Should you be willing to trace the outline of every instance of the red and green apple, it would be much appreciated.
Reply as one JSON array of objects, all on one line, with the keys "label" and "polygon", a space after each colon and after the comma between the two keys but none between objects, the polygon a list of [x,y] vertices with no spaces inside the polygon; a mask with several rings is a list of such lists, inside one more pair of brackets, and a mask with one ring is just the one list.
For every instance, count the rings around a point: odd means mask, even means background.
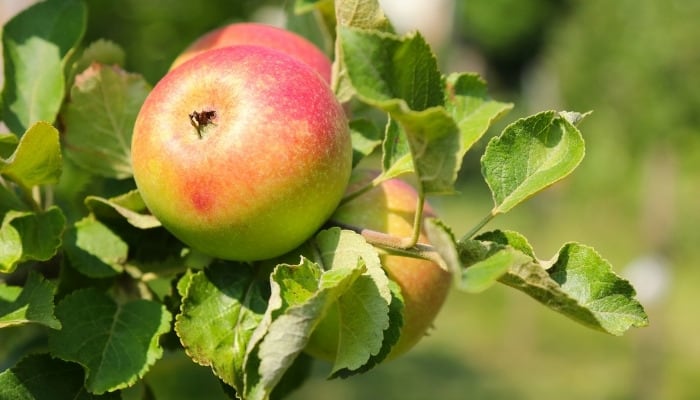
[{"label": "red and green apple", "polygon": [[294,249],[314,233],[334,211],[345,191],[351,171],[352,148],[345,113],[325,81],[305,64],[277,51],[257,46],[234,46],[207,51],[185,62],[165,75],[155,86],[144,102],[135,122],[132,140],[132,159],[134,178],[145,203],[166,229],[192,248],[214,257],[231,260],[248,261],[272,258]]}]

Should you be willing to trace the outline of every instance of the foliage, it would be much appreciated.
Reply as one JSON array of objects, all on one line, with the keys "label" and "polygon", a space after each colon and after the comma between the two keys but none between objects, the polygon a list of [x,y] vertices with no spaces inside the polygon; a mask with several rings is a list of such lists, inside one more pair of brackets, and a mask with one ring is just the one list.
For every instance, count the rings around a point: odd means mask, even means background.
[{"label": "foliage", "polygon": [[[312,365],[303,350],[313,330],[331,309],[344,317],[331,377],[344,377],[364,372],[381,363],[398,337],[402,322],[402,296],[380,265],[379,251],[422,257],[426,246],[417,244],[421,215],[417,212],[413,237],[377,242],[370,236],[330,225],[312,236],[303,247],[279,259],[247,264],[216,260],[192,251],[173,238],[146,210],[131,177],[129,146],[134,118],[150,87],[141,76],[123,70],[124,51],[111,42],[99,41],[79,49],[86,22],[84,2],[50,0],[27,9],[7,23],[2,40],[6,64],[2,116],[12,133],[1,136],[0,233],[0,327],[43,327],[35,335],[48,338],[43,354],[28,355],[0,374],[0,397],[39,399],[50,395],[35,382],[61,383],[58,395],[72,398],[115,397],[149,382],[141,378],[162,359],[165,349],[184,352],[196,363],[209,367],[231,394],[248,399],[279,398],[300,384]],[[318,34],[327,34],[335,52],[333,88],[339,98],[358,110],[358,119],[351,122],[356,165],[373,153],[381,153],[382,174],[370,183],[371,188],[392,177],[414,176],[419,195],[418,211],[428,195],[452,194],[463,156],[512,105],[489,98],[485,82],[470,72],[445,76],[421,33],[397,36],[375,0],[297,1],[297,12],[320,14]],[[586,115],[573,112],[547,111],[514,122],[489,142],[481,159],[482,173],[493,195],[494,207],[466,236],[457,239],[445,221],[430,219],[425,223],[435,257],[456,276],[457,289],[477,293],[499,282],[522,291],[548,307],[588,327],[615,335],[648,322],[631,286],[614,273],[609,263],[590,247],[573,242],[565,244],[551,261],[539,260],[523,235],[508,231],[480,232],[487,222],[569,175],[584,157],[584,142],[576,124]],[[51,26],[59,15],[64,28],[31,35],[26,26]],[[383,118],[361,118],[367,107]]]}]

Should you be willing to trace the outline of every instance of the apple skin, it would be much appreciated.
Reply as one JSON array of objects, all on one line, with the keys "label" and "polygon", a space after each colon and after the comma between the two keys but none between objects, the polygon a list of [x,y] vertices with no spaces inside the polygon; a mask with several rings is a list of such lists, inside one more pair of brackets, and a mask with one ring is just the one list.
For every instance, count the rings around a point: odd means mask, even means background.
[{"label": "apple skin", "polygon": [[[166,74],[147,97],[136,119],[132,139],[132,164],[135,181],[146,205],[168,230],[188,246],[211,256],[228,260],[251,261],[275,257],[295,248],[313,234],[333,212],[344,193],[351,172],[352,150],[347,120],[343,110],[327,84],[306,65],[278,51],[256,46],[236,46],[212,50],[201,54]],[[199,129],[191,116],[195,111],[203,114],[215,112]]]},{"label": "apple skin", "polygon": [[224,26],[209,32],[200,37],[187,47],[175,60],[171,66],[172,69],[202,52],[217,48],[236,45],[253,45],[275,49],[303,62],[320,74],[328,84],[331,79],[331,60],[318,48],[305,38],[290,31],[261,23],[245,22],[243,23],[235,23]]},{"label": "apple skin", "polygon": [[[451,285],[452,274],[430,261],[393,255],[382,255],[381,259],[383,267],[388,276],[400,286],[404,302],[404,322],[399,340],[391,350],[386,360],[393,359],[409,350],[425,335],[445,301]],[[386,233],[399,237],[411,237],[413,230],[413,219],[418,197],[414,188],[405,181],[398,179],[391,179],[354,199],[340,206],[330,218],[331,223],[337,223],[355,228],[363,228]],[[313,356],[330,361],[334,361],[338,342],[338,312],[331,312],[319,323],[304,351]],[[378,175],[377,171],[367,170],[354,171],[347,193],[352,193],[365,185]],[[434,212],[426,202],[423,217],[434,217]],[[424,231],[419,238],[419,243],[429,243]]]}]

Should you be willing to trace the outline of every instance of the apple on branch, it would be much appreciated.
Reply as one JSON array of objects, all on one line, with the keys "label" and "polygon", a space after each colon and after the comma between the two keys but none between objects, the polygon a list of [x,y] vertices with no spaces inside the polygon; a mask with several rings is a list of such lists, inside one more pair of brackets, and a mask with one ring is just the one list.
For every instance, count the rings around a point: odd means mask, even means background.
[{"label": "apple on branch", "polygon": [[279,51],[257,46],[232,46],[203,52],[167,73],[156,85],[145,101],[136,120],[132,140],[132,162],[135,181],[146,205],[165,227],[184,243],[201,252],[222,259],[248,261],[272,258],[294,249],[312,235],[332,214],[344,193],[351,171],[352,150],[346,115],[327,83],[307,65]]}]

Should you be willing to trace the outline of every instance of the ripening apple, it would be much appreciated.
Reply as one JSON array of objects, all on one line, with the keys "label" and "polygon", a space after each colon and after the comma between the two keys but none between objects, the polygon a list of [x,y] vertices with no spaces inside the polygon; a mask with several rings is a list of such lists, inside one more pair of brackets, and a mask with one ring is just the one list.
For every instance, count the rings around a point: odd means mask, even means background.
[{"label": "ripening apple", "polygon": [[200,37],[187,47],[175,60],[171,66],[172,69],[202,52],[217,48],[236,45],[252,45],[272,48],[295,58],[305,63],[321,75],[326,82],[330,84],[331,74],[331,60],[318,48],[305,38],[290,31],[265,24],[250,22],[243,22],[230,24],[216,29],[207,33]]},{"label": "ripening apple", "polygon": [[[404,353],[415,345],[426,333],[444,303],[451,286],[451,273],[443,269],[432,261],[395,255],[382,255],[381,259],[383,267],[389,277],[400,286],[404,302],[404,323],[399,341],[392,349],[387,359],[392,359]],[[399,179],[391,179],[356,198],[340,206],[331,217],[330,221],[360,229],[364,228],[390,234],[399,238],[410,237],[413,231],[413,221],[418,198],[416,190],[408,183]],[[310,355],[330,361],[334,361],[338,343],[338,314],[332,311],[320,323],[313,333],[305,350]],[[368,169],[355,172],[347,192],[352,193],[375,177],[377,173]],[[426,204],[423,212],[424,217],[434,216],[432,209]],[[428,243],[426,235],[422,233],[419,239],[419,243]]]},{"label": "ripening apple", "polygon": [[329,87],[317,73],[303,63],[275,50],[256,46],[236,46],[211,50],[195,57],[167,73],[155,86],[144,102],[135,122],[132,140],[132,162],[135,181],[146,205],[168,230],[187,245],[208,255],[229,260],[250,261],[275,257],[298,246],[315,232],[333,212],[343,195],[350,176],[352,152],[347,120],[342,108]]}]

